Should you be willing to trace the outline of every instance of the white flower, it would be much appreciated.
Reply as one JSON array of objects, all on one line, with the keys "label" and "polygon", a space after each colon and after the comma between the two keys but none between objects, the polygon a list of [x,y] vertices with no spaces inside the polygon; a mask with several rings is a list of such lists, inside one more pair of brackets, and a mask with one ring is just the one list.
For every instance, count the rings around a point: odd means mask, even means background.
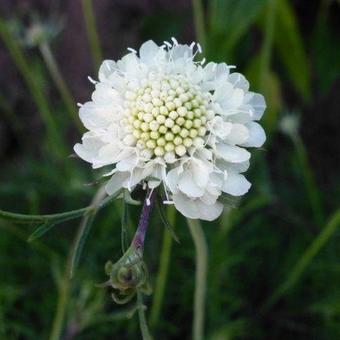
[{"label": "white flower", "polygon": [[112,164],[111,178],[105,188],[110,196],[122,188],[132,191],[137,185],[142,183],[153,189],[161,185],[164,189],[166,203],[174,203],[175,207],[185,216],[193,219],[214,220],[222,213],[223,205],[218,200],[223,193],[235,196],[241,196],[249,190],[250,184],[242,174],[249,166],[250,154],[245,147],[261,147],[265,140],[265,134],[261,126],[256,122],[261,118],[266,106],[265,101],[262,95],[249,91],[249,84],[242,74],[229,72],[232,67],[224,63],[209,63],[193,61],[200,49],[199,44],[181,45],[174,38],[172,44],[166,42],[160,47],[152,41],[147,41],[141,46],[138,56],[136,51],[131,52],[118,61],[107,60],[102,63],[99,72],[99,81],[90,101],[81,106],[79,114],[84,125],[89,131],[83,135],[81,144],[76,144],[74,150],[84,160],[91,163],[94,169]]}]

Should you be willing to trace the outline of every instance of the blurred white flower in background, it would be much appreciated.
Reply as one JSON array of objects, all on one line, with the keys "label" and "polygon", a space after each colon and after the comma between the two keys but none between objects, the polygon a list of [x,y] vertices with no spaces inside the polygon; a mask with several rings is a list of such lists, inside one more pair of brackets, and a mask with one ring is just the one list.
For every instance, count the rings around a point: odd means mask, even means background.
[{"label": "blurred white flower in background", "polygon": [[111,176],[106,186],[107,194],[112,195],[122,188],[126,188],[131,191],[140,183],[152,190],[161,185],[164,191],[164,203],[173,204],[185,216],[193,219],[214,220],[222,213],[223,205],[218,199],[224,194],[240,196],[246,193],[251,185],[243,175],[249,166],[250,153],[245,148],[262,146],[265,140],[264,130],[256,121],[260,120],[266,107],[265,101],[262,95],[249,91],[249,83],[242,74],[229,71],[234,67],[223,63],[195,61],[197,54],[201,52],[200,44],[180,45],[174,38],[172,43],[166,42],[160,47],[152,41],[146,41],[141,47],[138,54],[133,49],[119,61],[105,60],[99,69],[99,82],[95,82],[95,90],[92,95],[92,100],[81,106],[79,114],[84,125],[89,131],[83,135],[81,144],[76,144],[74,150],[84,160],[91,163],[94,169],[113,164],[113,170],[107,175]]}]

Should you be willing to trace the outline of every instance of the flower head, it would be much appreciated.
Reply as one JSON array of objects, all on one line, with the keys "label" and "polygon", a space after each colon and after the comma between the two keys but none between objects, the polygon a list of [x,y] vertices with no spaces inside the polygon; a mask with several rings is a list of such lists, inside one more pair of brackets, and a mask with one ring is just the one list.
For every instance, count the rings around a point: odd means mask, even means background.
[{"label": "flower head", "polygon": [[80,118],[88,131],[83,136],[81,144],[76,144],[74,150],[83,159],[91,163],[94,169],[112,164],[113,168],[107,175],[111,176],[105,188],[110,195],[125,187],[131,191],[141,182],[151,189],[162,186],[165,194],[165,203],[174,203],[176,208],[186,217],[213,220],[221,214],[223,207],[218,198],[225,193],[234,196],[241,196],[249,190],[250,184],[242,174],[249,166],[250,153],[245,148],[250,147],[261,147],[265,140],[265,134],[262,128],[256,121],[260,119],[266,106],[262,95],[249,91],[249,83],[242,74],[230,71],[233,67],[223,63],[196,61],[196,57],[200,50],[199,44],[181,45],[174,38],[172,44],[166,42],[160,47],[152,41],[148,41],[142,45],[138,53],[132,50],[119,61],[105,60],[99,69],[99,81],[94,83],[96,87],[91,100],[80,107]]}]

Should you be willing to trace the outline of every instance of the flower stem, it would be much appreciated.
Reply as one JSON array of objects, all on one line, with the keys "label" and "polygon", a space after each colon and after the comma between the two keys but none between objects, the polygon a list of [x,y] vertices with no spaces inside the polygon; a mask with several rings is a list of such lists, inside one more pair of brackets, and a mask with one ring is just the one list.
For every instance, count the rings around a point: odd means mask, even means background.
[{"label": "flower stem", "polygon": [[152,337],[149,331],[146,320],[145,315],[145,307],[143,303],[143,298],[142,293],[138,291],[137,294],[137,298],[138,312],[140,327],[142,335],[143,340],[152,340]]},{"label": "flower stem", "polygon": [[193,240],[195,246],[196,258],[195,290],[194,299],[194,307],[193,330],[193,340],[203,340],[204,338],[205,305],[206,285],[207,272],[208,252],[206,240],[200,223],[198,220],[187,219],[188,224]]},{"label": "flower stem", "polygon": [[82,126],[78,117],[76,107],[70,91],[67,86],[60,72],[59,68],[52,52],[48,43],[44,42],[39,45],[40,51],[43,59],[48,69],[52,79],[54,82],[63,100],[70,117],[74,122],[80,132],[82,132]]},{"label": "flower stem", "polygon": [[[162,245],[162,249],[160,261],[159,270],[156,281],[155,289],[152,308],[150,314],[150,323],[151,327],[155,328],[158,322],[163,302],[165,290],[166,282],[167,280],[170,261],[171,250],[173,237],[169,231],[165,228],[164,228]],[[173,226],[175,225],[176,211],[173,207],[168,207],[168,217],[169,223]]]},{"label": "flower stem", "polygon": [[132,245],[137,249],[139,249],[143,250],[145,237],[147,229],[149,222],[150,214],[152,210],[154,203],[156,195],[156,191],[152,191],[151,195],[145,199],[142,210],[138,226],[136,232],[132,241]]},{"label": "flower stem", "polygon": [[100,46],[99,39],[96,26],[95,18],[93,8],[92,0],[82,0],[82,6],[86,27],[89,43],[92,55],[95,70],[97,70],[101,62],[102,58],[102,54]]}]

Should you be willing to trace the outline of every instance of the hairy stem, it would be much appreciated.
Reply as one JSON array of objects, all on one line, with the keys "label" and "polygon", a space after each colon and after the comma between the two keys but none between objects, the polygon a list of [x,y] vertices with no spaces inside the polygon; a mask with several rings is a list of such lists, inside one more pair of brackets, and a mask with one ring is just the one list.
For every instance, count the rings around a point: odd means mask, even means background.
[{"label": "hairy stem", "polygon": [[[170,260],[172,244],[173,237],[168,229],[164,229],[163,234],[162,249],[160,261],[159,269],[156,281],[153,301],[152,308],[150,314],[150,323],[151,327],[155,328],[157,326],[159,319],[162,306],[165,293],[165,289],[168,275]],[[175,224],[176,214],[176,210],[172,207],[168,207],[168,218],[169,222],[173,227]]]},{"label": "hairy stem", "polygon": [[196,267],[195,282],[194,305],[193,328],[193,340],[204,340],[205,307],[206,285],[207,273],[208,251],[206,240],[200,222],[197,220],[187,219],[188,224],[193,240],[195,248],[196,256]]},{"label": "hairy stem", "polygon": [[149,222],[150,214],[152,210],[154,203],[156,195],[156,191],[153,191],[150,196],[145,199],[142,210],[138,226],[132,242],[136,249],[143,249],[145,237],[147,229]]}]

